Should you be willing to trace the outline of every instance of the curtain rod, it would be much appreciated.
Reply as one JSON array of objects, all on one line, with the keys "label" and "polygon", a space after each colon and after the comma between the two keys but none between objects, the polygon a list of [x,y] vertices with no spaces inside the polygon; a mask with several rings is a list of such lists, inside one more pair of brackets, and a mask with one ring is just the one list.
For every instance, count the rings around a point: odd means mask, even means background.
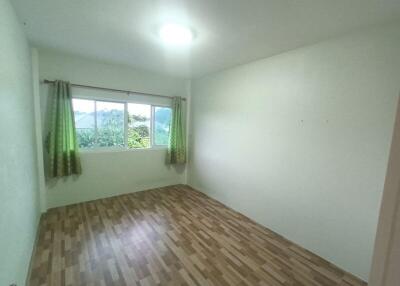
[{"label": "curtain rod", "polygon": [[[71,86],[75,87],[79,87],[93,89],[109,91],[124,93],[128,94],[137,94],[142,95],[153,96],[163,98],[173,99],[171,98],[173,97],[169,96],[149,93],[134,91],[118,89],[109,88],[94,86],[78,84],[70,83]],[[43,82],[45,84],[53,84],[55,81],[44,79]],[[182,100],[186,100],[186,98],[182,98]]]}]

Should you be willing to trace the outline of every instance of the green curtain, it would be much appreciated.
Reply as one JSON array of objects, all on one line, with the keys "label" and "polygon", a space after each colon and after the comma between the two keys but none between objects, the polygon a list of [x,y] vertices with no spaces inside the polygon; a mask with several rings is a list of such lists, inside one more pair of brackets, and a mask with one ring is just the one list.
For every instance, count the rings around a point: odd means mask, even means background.
[{"label": "green curtain", "polygon": [[69,83],[67,82],[57,80],[54,84],[54,92],[52,96],[50,131],[48,135],[49,161],[50,178],[68,176],[75,174],[81,174],[82,172],[76,135],[74,116],[72,105],[71,87]]},{"label": "green curtain", "polygon": [[183,101],[181,97],[174,97],[172,107],[172,115],[169,140],[167,156],[167,164],[182,164],[186,163],[186,141],[185,137],[182,105]]}]

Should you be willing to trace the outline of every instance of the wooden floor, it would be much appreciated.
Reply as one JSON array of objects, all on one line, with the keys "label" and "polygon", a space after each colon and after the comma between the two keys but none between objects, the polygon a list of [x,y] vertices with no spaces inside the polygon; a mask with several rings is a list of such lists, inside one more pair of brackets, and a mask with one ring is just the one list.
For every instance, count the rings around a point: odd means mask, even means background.
[{"label": "wooden floor", "polygon": [[39,238],[32,267],[30,285],[186,285],[269,285],[273,286],[290,285],[366,285],[366,284],[315,255],[307,251],[214,200],[186,186],[172,186],[48,210],[41,220]]}]

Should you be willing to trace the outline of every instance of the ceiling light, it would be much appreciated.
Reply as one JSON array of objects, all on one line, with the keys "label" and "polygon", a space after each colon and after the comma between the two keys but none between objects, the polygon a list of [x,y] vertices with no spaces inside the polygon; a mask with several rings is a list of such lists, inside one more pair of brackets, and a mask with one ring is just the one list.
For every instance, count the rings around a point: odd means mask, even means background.
[{"label": "ceiling light", "polygon": [[193,34],[191,30],[189,28],[175,24],[166,24],[161,27],[159,31],[159,35],[162,40],[166,43],[170,44],[181,45],[190,44],[193,39]]}]

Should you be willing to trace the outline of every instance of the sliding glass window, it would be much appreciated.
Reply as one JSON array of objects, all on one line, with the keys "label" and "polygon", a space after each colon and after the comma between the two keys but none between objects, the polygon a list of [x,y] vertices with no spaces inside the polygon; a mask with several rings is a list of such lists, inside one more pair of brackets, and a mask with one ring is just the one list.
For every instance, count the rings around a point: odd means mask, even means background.
[{"label": "sliding glass window", "polygon": [[158,106],[126,102],[109,101],[74,98],[73,104],[76,128],[79,145],[81,149],[119,149],[123,148],[132,149],[140,149],[156,147],[166,147],[168,144],[170,125],[172,112],[170,107],[166,106]]},{"label": "sliding glass window", "polygon": [[150,137],[151,129],[150,131],[151,111],[151,105],[140,104],[128,103],[128,144],[128,148],[147,148],[151,147],[151,141]]},{"label": "sliding glass window", "polygon": [[161,146],[168,145],[169,136],[172,113],[172,112],[171,108],[167,107],[154,106],[154,121],[153,119],[154,126],[153,139],[154,137],[153,144],[156,146]]},{"label": "sliding glass window", "polygon": [[75,121],[76,132],[78,141],[81,148],[92,148],[96,146],[96,122],[95,101],[91,100],[77,99],[73,99],[73,105]]}]

